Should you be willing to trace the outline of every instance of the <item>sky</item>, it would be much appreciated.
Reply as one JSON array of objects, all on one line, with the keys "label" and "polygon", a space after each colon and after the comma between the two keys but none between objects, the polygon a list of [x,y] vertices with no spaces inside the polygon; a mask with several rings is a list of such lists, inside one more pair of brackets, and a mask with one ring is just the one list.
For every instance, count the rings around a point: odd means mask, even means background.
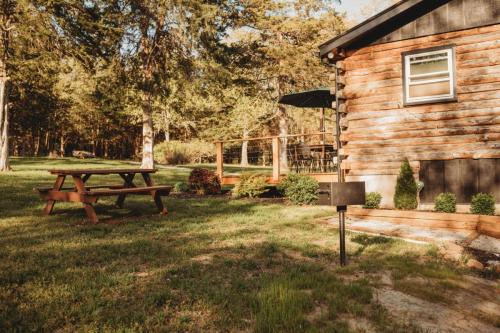
[{"label": "sky", "polygon": [[351,23],[358,23],[371,16],[379,12],[388,7],[396,1],[389,0],[341,0],[341,5],[338,6],[338,10],[341,12],[346,12],[348,19],[354,21]]}]

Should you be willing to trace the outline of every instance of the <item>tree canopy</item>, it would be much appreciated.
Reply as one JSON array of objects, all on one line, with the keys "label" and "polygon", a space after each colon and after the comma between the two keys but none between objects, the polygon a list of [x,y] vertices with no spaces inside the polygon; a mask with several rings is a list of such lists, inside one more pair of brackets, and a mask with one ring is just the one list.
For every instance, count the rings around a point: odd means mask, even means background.
[{"label": "tree canopy", "polygon": [[141,158],[143,167],[151,167],[153,163],[153,144],[163,141],[200,139],[208,142],[219,139],[244,137],[266,133],[288,133],[296,128],[317,128],[304,113],[277,105],[278,98],[289,92],[326,85],[326,69],[317,56],[317,45],[345,29],[344,18],[335,9],[338,2],[333,0],[216,0],[134,0],[90,1],[68,0],[1,0],[0,26],[1,32],[0,82],[4,93],[1,105],[0,138],[5,120],[10,119],[5,129],[7,139],[0,140],[0,149],[7,147],[10,155],[44,155],[56,150],[62,156],[76,149],[83,149],[107,158]]}]

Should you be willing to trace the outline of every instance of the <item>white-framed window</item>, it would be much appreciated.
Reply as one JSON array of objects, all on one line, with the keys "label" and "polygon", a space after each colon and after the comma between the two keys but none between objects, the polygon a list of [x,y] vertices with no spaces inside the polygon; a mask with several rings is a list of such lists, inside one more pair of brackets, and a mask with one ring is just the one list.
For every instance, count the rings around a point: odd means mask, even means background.
[{"label": "white-framed window", "polygon": [[403,62],[404,82],[404,99],[405,105],[420,104],[435,102],[456,101],[454,49],[450,46],[437,48],[407,52],[402,54]]}]

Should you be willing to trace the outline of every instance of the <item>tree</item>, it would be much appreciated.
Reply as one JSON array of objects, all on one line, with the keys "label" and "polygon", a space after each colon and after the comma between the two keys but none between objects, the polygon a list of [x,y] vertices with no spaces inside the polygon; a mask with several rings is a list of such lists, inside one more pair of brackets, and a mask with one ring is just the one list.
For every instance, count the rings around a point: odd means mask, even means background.
[{"label": "tree", "polygon": [[[226,119],[229,123],[226,128],[228,128],[241,134],[242,139],[248,139],[252,133],[259,129],[273,117],[273,105],[262,96],[249,96],[237,88],[230,91],[233,98],[229,99],[232,107],[231,107]],[[248,166],[248,141],[244,141],[242,142],[240,163],[243,167]]]},{"label": "tree", "polygon": [[0,4],[1,13],[0,14],[0,44],[2,48],[0,51],[0,172],[10,171],[9,156],[9,114],[8,91],[9,76],[8,75],[8,59],[11,35],[13,28],[14,30],[13,20],[15,5],[14,1],[2,0]]},{"label": "tree", "polygon": [[410,165],[408,159],[405,159],[402,163],[399,174],[397,180],[395,192],[394,197],[394,204],[397,209],[416,209],[418,204],[417,199],[417,195],[418,191],[416,182]]},{"label": "tree", "polygon": [[[9,169],[8,157],[9,153],[9,132],[10,109],[16,101],[11,98],[14,93],[19,92],[23,82],[29,81],[33,73],[23,70],[28,66],[36,69],[35,73],[42,76],[46,74],[57,75],[52,65],[64,55],[75,57],[90,67],[97,58],[106,56],[110,50],[109,45],[117,45],[114,20],[105,21],[104,17],[111,17],[110,13],[116,9],[114,2],[110,3],[70,0],[40,0],[36,1],[12,0],[0,0],[0,43],[2,47],[0,53],[0,171],[5,171]],[[53,99],[53,90],[51,87],[48,91],[49,100]],[[28,91],[37,93],[35,88]]]},{"label": "tree", "polygon": [[[226,17],[230,14],[232,9],[235,4],[231,1],[190,1],[180,2],[167,0],[159,1],[132,0],[123,10],[125,17],[125,37],[127,49],[126,55],[132,76],[136,82],[135,86],[141,97],[143,136],[142,168],[154,168],[153,147],[154,141],[153,118],[153,109],[155,98],[168,95],[167,89],[172,70],[189,70],[194,58],[205,55],[217,47],[217,43],[221,40],[227,27]],[[176,65],[171,67],[172,63]]]},{"label": "tree", "polygon": [[[275,103],[281,97],[290,91],[321,86],[327,83],[325,67],[314,53],[317,46],[333,34],[342,32],[345,28],[342,17],[335,11],[336,0],[320,1],[301,0],[291,1],[278,1],[256,0],[251,2],[247,2],[242,12],[239,33],[245,37],[237,37],[243,43],[249,43],[253,47],[245,48],[251,52],[251,67],[259,69],[253,79],[254,87],[267,95],[269,100]],[[275,121],[278,128],[278,134],[283,137],[287,137],[290,126],[290,115],[285,106],[275,104]],[[281,146],[280,159],[282,169],[287,169],[287,139],[283,138]]]}]

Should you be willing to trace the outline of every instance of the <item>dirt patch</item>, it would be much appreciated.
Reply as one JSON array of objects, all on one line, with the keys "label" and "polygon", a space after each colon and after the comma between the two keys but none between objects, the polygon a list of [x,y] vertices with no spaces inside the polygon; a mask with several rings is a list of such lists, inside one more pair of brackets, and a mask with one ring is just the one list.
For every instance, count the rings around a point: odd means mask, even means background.
[{"label": "dirt patch", "polygon": [[190,259],[193,261],[207,264],[208,263],[212,262],[214,255],[213,253],[208,253],[210,254],[204,254],[193,257]]},{"label": "dirt patch", "polygon": [[324,315],[328,313],[328,309],[326,305],[320,304],[315,307],[314,310],[307,315],[307,320],[311,322],[321,319]]},{"label": "dirt patch", "polygon": [[365,318],[359,317],[351,317],[346,319],[351,329],[356,332],[363,333],[376,332],[376,330],[372,323],[369,320]]},{"label": "dirt patch", "polygon": [[288,258],[286,257],[293,259],[297,261],[304,262],[314,262],[315,260],[311,258],[307,257],[303,255],[299,252],[291,250],[286,249],[282,251],[282,253],[284,256],[284,258]]},{"label": "dirt patch", "polygon": [[149,272],[138,272],[134,273],[134,276],[141,277],[147,277],[151,275],[151,273]]},{"label": "dirt patch", "polygon": [[[432,332],[462,332],[466,333],[489,332],[500,332],[500,328],[494,326],[494,324],[481,320],[463,310],[437,303],[428,302],[416,297],[408,295],[402,292],[396,291],[389,288],[381,288],[376,290],[376,296],[379,302],[395,317],[401,318],[408,324],[415,324],[425,330]],[[496,313],[497,317],[500,313]]]}]

